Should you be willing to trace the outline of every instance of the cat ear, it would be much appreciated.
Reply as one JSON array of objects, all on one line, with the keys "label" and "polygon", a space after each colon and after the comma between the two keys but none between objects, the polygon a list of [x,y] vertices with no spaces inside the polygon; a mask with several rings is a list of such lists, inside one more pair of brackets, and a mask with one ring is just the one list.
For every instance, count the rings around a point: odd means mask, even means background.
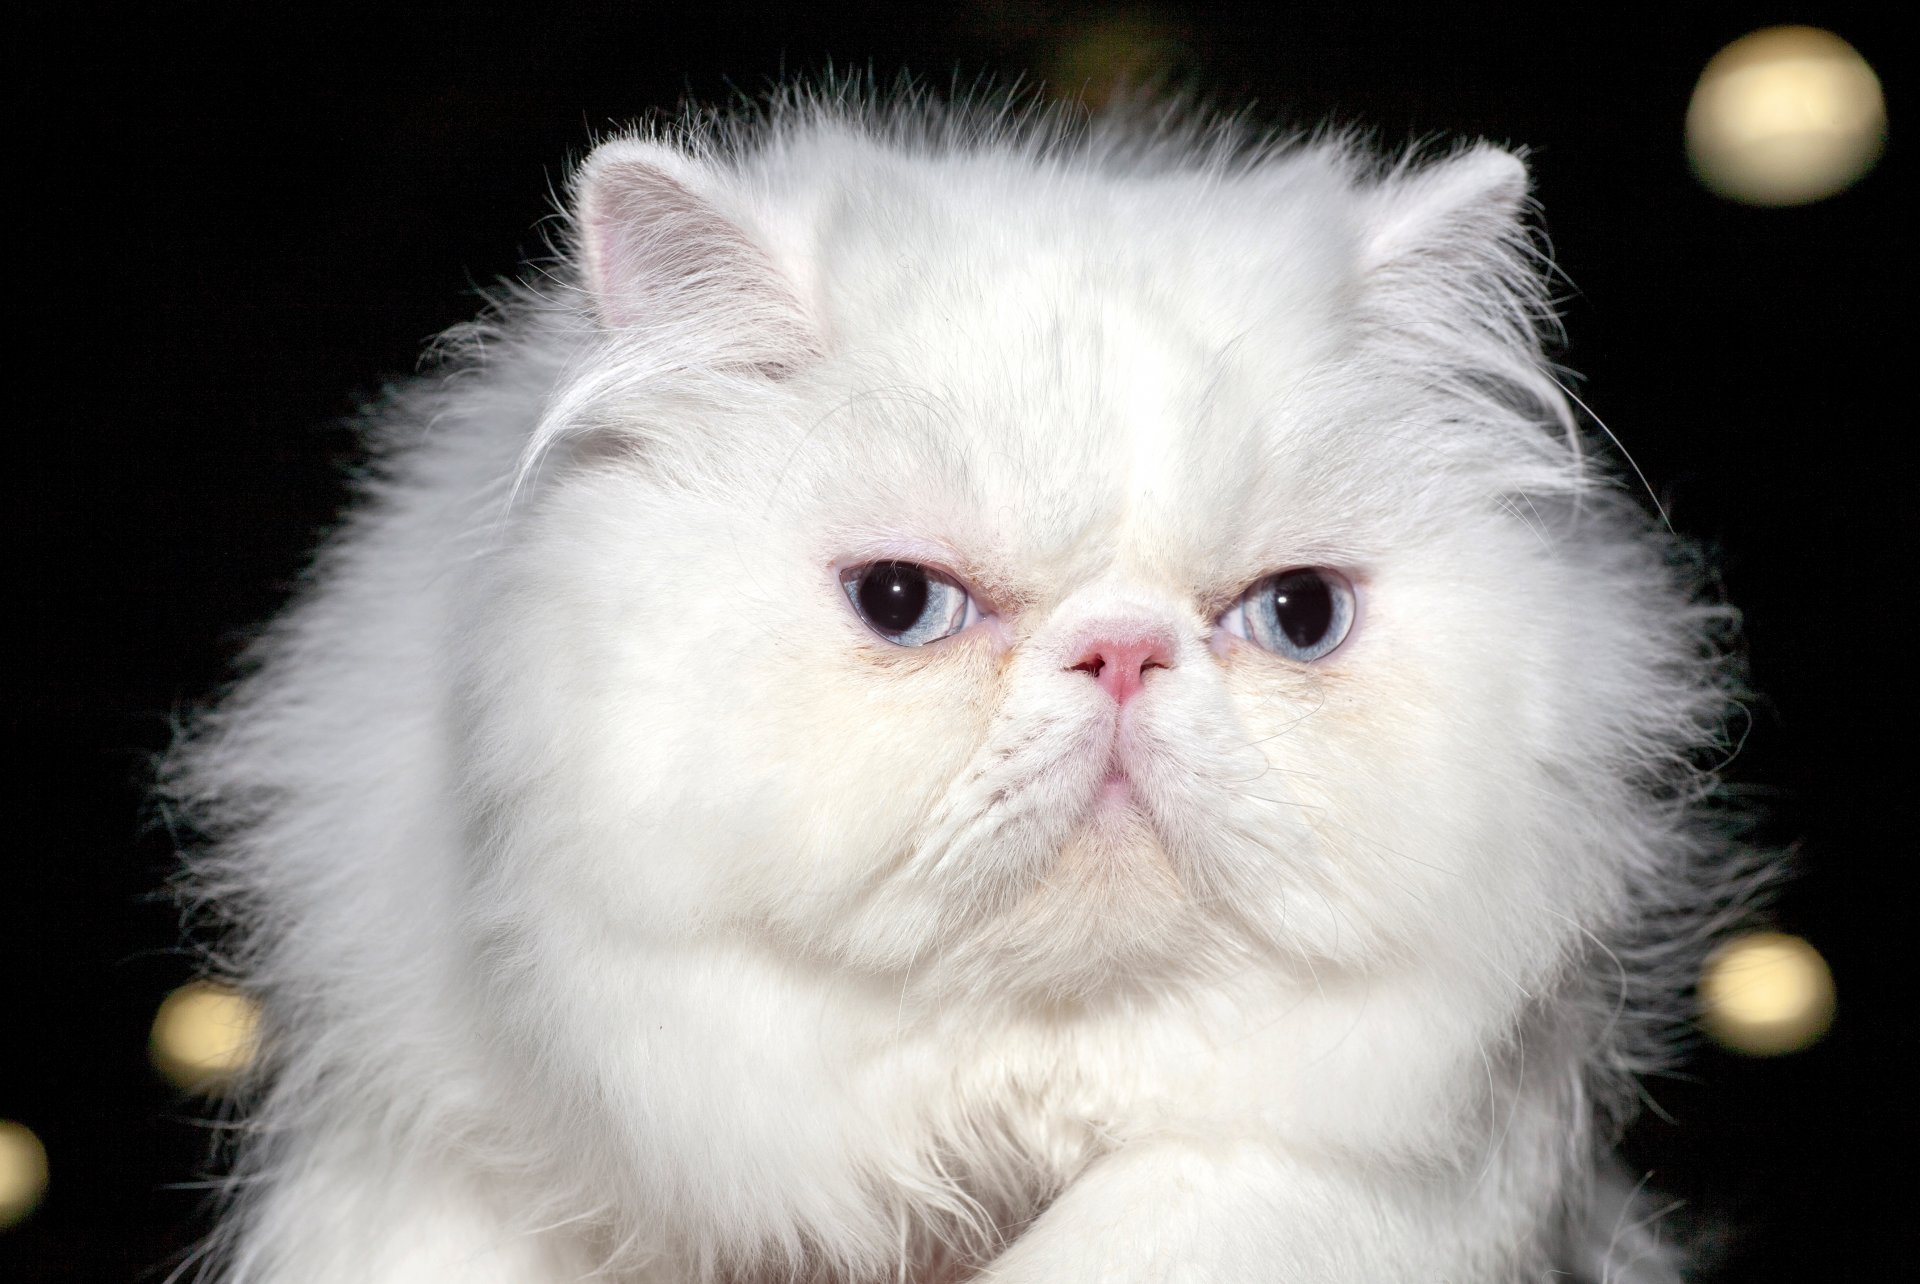
[{"label": "cat ear", "polygon": [[594,317],[608,330],[671,330],[680,338],[706,339],[717,364],[750,364],[777,378],[822,351],[818,335],[795,291],[764,247],[722,208],[724,182],[711,168],[673,148],[635,138],[601,144],[586,160],[574,183],[574,216]]},{"label": "cat ear", "polygon": [[1557,424],[1570,423],[1571,409],[1541,358],[1542,341],[1556,326],[1542,255],[1532,239],[1527,221],[1529,177],[1520,157],[1487,144],[1479,144],[1427,165],[1404,164],[1361,193],[1366,213],[1362,239],[1363,305],[1387,323],[1404,355],[1433,363],[1434,378]]},{"label": "cat ear", "polygon": [[1527,238],[1524,225],[1529,180],[1525,165],[1518,156],[1488,144],[1479,144],[1421,168],[1401,167],[1373,189],[1365,254],[1370,269],[1427,264],[1438,270],[1471,270],[1488,265],[1489,256],[1502,259]]}]

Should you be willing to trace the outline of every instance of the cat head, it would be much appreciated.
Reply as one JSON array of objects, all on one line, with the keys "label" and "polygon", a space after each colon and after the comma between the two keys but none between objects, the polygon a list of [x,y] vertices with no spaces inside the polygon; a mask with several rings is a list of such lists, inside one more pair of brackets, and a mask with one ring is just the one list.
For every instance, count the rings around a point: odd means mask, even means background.
[{"label": "cat head", "polygon": [[1515,156],[1481,145],[1423,163],[1379,164],[1339,141],[1233,155],[1223,146],[926,139],[815,119],[737,145],[621,138],[594,151],[573,186],[578,335],[524,458],[534,476],[472,602],[464,653],[466,791],[487,832],[486,890],[506,917],[615,941],[743,938],[833,967],[913,978],[922,989],[1072,999],[1246,967],[1312,978],[1407,964],[1513,976],[1547,967],[1570,919],[1599,915],[1673,819],[1648,801],[1647,780],[1702,734],[1698,625],[1655,543],[1581,459],[1565,401],[1539,356],[1543,288],[1525,225],[1527,174]]}]

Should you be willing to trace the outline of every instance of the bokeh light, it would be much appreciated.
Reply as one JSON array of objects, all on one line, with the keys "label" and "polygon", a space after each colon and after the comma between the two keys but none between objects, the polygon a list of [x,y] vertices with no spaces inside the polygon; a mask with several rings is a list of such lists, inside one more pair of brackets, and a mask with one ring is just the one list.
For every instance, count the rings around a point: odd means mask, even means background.
[{"label": "bokeh light", "polygon": [[1833,978],[1822,956],[1807,942],[1799,937],[1772,932],[1758,932],[1741,936],[1721,947],[1708,961],[1700,982],[1701,1021],[1711,1036],[1728,1049],[1752,1056],[1770,1056],[1796,1051],[1816,1042],[1830,1026],[1836,1005]]},{"label": "bokeh light", "polygon": [[1171,27],[1144,10],[1111,13],[1077,29],[1061,41],[1046,71],[1049,90],[1057,96],[1078,100],[1095,109],[1105,106],[1117,96],[1140,91],[1166,90],[1178,84],[1192,59]]},{"label": "bokeh light", "polygon": [[1864,58],[1840,37],[1815,27],[1785,26],[1756,31],[1730,44],[1711,59],[1695,88],[1686,119],[1687,149],[1696,174],[1708,188],[1732,200],[1759,206],[1785,206],[1809,203],[1839,193],[1865,175],[1879,158],[1886,138],[1887,120],[1880,82]]},{"label": "bokeh light", "polygon": [[26,1125],[10,1120],[0,1119],[0,1229],[11,1227],[26,1219],[38,1205],[46,1189],[49,1171],[46,1152],[38,1137]]},{"label": "bokeh light", "polygon": [[254,1002],[226,987],[208,982],[192,982],[172,992],[162,1003],[152,1024],[149,1053],[155,1067],[178,1087],[198,1093],[218,1093],[234,1081],[249,1066],[254,1054],[259,1016]]}]

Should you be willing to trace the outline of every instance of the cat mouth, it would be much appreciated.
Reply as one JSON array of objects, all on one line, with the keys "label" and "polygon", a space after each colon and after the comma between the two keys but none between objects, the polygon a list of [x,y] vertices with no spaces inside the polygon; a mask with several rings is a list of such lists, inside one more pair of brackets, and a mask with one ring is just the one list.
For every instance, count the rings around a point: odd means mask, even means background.
[{"label": "cat mouth", "polygon": [[1086,814],[1091,816],[1121,810],[1131,811],[1151,823],[1155,818],[1150,799],[1154,756],[1149,746],[1141,742],[1135,730],[1122,721],[1114,727],[1105,747],[1104,766],[1086,805]]},{"label": "cat mouth", "polygon": [[1135,801],[1135,786],[1125,771],[1117,768],[1110,768],[1101,782],[1094,797],[1093,806],[1098,809],[1132,805]]},{"label": "cat mouth", "polygon": [[1152,839],[1152,846],[1159,847],[1158,821],[1138,780],[1119,762],[1117,753],[1083,806],[1072,828],[1070,843],[1091,834],[1127,832]]}]

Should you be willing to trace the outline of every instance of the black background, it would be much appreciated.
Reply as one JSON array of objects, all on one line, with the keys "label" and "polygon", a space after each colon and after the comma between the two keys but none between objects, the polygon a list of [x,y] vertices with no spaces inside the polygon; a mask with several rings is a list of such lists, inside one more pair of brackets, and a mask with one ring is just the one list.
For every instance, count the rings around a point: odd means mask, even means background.
[{"label": "black background", "polygon": [[[679,103],[761,93],[778,75],[835,68],[949,78],[1079,75],[1065,53],[1104,15],[1143,14],[1185,84],[1271,123],[1364,122],[1389,142],[1465,133],[1528,146],[1567,293],[1568,362],[1588,377],[1580,391],[1630,450],[1682,531],[1714,549],[1744,626],[1757,698],[1732,778],[1800,868],[1775,916],[1823,950],[1838,979],[1841,1015],[1829,1039],[1799,1056],[1754,1062],[1703,1049],[1685,1076],[1648,1085],[1658,1108],[1628,1139],[1632,1160],[1701,1217],[1735,1228],[1717,1280],[1856,1279],[1870,1263],[1911,1262],[1912,1001],[1908,730],[1914,663],[1904,614],[1915,453],[1905,386],[1911,329],[1894,305],[1911,287],[1911,208],[1897,201],[1905,60],[1878,5],[1674,4],[1662,10],[1168,4],[1142,9],[976,0],[920,9],[873,3],[701,8],[553,2],[508,13],[477,4],[354,17],[336,9],[177,5],[149,14],[72,7],[16,31],[10,287],[14,334],[6,424],[23,654],[8,712],[15,789],[0,899],[0,1113],[33,1127],[49,1149],[53,1184],[38,1215],[0,1238],[0,1279],[161,1279],[202,1230],[203,1107],[158,1082],[143,1054],[154,1005],[191,972],[170,908],[148,897],[168,873],[169,841],[143,815],[144,776],[177,711],[214,689],[246,632],[273,611],[339,502],[356,447],[345,418],[385,380],[410,372],[426,339],[474,310],[472,291],[539,252],[551,192],[594,130]],[[1713,51],[1750,29],[1788,20],[1831,27],[1857,46],[1887,81],[1895,137],[1880,168],[1851,193],[1804,209],[1749,210],[1708,195],[1687,173],[1679,132],[1690,87]]]}]

